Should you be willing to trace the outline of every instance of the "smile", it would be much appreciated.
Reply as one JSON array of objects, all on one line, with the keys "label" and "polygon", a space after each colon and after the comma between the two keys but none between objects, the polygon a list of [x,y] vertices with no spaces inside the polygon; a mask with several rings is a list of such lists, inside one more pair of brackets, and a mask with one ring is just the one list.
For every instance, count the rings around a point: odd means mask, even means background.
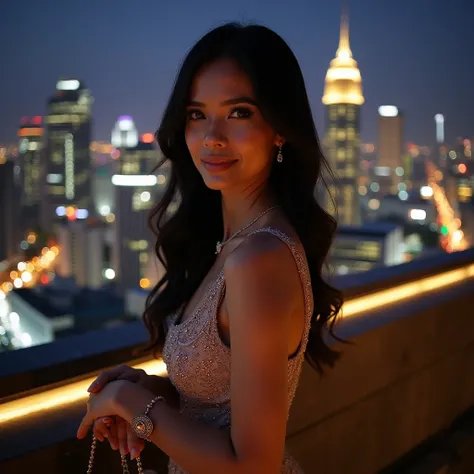
[{"label": "smile", "polygon": [[201,160],[203,163],[206,169],[210,171],[224,171],[230,168],[231,166],[237,162],[237,160],[228,160],[222,159],[216,158],[218,159]]}]

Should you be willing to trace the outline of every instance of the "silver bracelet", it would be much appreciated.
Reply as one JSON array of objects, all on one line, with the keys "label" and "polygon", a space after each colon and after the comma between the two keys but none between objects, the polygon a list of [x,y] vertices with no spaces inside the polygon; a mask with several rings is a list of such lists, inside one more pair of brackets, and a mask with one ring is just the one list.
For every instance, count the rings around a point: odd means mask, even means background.
[{"label": "silver bracelet", "polygon": [[150,441],[149,438],[155,428],[151,419],[148,415],[151,409],[157,401],[167,402],[163,396],[155,396],[146,407],[146,409],[143,415],[138,415],[132,419],[131,426],[136,435],[141,438]]}]

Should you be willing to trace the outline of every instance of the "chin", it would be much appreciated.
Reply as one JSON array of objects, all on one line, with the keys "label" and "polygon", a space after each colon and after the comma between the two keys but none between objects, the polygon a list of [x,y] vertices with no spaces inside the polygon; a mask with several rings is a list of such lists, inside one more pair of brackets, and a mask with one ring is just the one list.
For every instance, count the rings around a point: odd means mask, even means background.
[{"label": "chin", "polygon": [[219,191],[224,191],[231,188],[235,186],[235,182],[234,184],[231,180],[226,179],[222,177],[207,176],[203,178],[204,183],[209,189]]}]

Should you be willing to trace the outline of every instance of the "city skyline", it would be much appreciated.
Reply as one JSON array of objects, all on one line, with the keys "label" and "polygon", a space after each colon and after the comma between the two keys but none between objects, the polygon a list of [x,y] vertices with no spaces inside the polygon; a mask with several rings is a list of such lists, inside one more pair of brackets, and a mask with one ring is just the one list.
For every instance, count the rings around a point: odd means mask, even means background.
[{"label": "city skyline", "polygon": [[[0,78],[0,101],[5,109],[0,119],[0,142],[15,142],[21,116],[45,115],[47,101],[60,77],[75,77],[83,81],[95,99],[93,107],[93,140],[108,140],[117,117],[124,114],[132,116],[140,133],[154,131],[158,125],[181,61],[194,42],[212,27],[227,21],[251,21],[265,24],[281,35],[295,52],[302,68],[319,136],[324,137],[324,107],[321,102],[325,75],[338,43],[341,2],[314,1],[311,5],[302,0],[293,1],[292,17],[288,20],[286,3],[262,1],[254,5],[245,0],[236,7],[208,0],[199,8],[187,2],[175,2],[164,9],[154,2],[143,1],[140,9],[127,3],[117,9],[115,2],[104,0],[98,6],[86,1],[79,10],[63,5],[60,10],[52,1],[44,2],[35,15],[21,16],[24,6],[12,1],[3,4],[3,34],[18,41],[3,41],[0,47],[8,66]],[[351,47],[360,67],[366,100],[361,109],[361,136],[363,141],[377,141],[377,110],[379,105],[394,104],[402,110],[406,119],[405,140],[430,145],[435,142],[435,113],[444,113],[446,120],[446,141],[451,141],[457,136],[473,136],[474,119],[464,95],[474,75],[474,66],[463,59],[468,56],[469,38],[468,32],[470,12],[474,13],[474,6],[467,0],[457,0],[455,9],[452,5],[436,5],[426,0],[376,3],[352,0],[349,4]]]}]

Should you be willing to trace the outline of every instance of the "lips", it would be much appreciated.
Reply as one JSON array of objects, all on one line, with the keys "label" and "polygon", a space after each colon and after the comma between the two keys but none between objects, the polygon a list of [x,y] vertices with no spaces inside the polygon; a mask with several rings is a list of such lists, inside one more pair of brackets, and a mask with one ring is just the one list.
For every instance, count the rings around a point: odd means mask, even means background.
[{"label": "lips", "polygon": [[220,157],[206,157],[208,158],[203,158],[202,160],[205,164],[216,165],[221,165],[226,164],[233,163],[238,160]]},{"label": "lips", "polygon": [[228,158],[220,157],[209,157],[201,159],[205,168],[209,171],[214,172],[218,172],[227,170],[237,162],[237,160],[233,160]]}]

